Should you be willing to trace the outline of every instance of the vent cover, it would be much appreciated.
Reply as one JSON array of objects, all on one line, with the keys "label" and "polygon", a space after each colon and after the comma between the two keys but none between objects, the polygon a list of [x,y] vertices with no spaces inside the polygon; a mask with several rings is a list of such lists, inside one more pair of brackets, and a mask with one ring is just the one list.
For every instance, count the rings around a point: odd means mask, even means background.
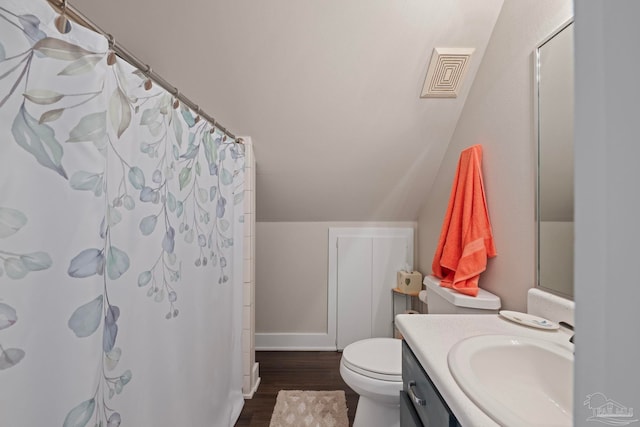
[{"label": "vent cover", "polygon": [[463,82],[474,48],[434,48],[429,67],[420,98],[456,98]]}]

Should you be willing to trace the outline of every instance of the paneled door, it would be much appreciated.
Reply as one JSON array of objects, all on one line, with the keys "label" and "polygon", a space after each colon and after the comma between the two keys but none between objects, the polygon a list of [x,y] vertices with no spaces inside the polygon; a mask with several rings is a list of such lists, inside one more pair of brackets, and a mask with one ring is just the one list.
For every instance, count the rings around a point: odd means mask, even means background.
[{"label": "paneled door", "polygon": [[407,266],[412,269],[413,261],[413,229],[357,229],[337,234],[335,241],[335,272],[330,274],[335,274],[337,287],[336,310],[336,335],[337,349],[341,350],[349,344],[362,339],[374,337],[391,337],[393,333],[392,320],[392,307],[393,301],[391,289],[396,287],[396,273]]}]

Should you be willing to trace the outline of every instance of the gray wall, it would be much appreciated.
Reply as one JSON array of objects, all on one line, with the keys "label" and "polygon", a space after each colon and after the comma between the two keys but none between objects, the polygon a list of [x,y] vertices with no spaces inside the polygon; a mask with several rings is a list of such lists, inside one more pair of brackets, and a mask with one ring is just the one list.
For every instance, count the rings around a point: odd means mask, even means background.
[{"label": "gray wall", "polygon": [[[256,237],[256,333],[316,333],[327,332],[328,248],[328,230],[332,227],[416,227],[416,222],[257,222]],[[414,248],[414,254],[418,251]]]},{"label": "gray wall", "polygon": [[535,166],[534,156],[535,152],[533,109],[533,51],[539,43],[572,16],[572,4],[571,0],[506,0],[504,4],[481,65],[432,189],[426,198],[418,220],[418,235],[420,251],[418,266],[423,273],[431,271],[431,264],[442,224],[460,151],[469,146],[480,143],[484,148],[483,168],[488,207],[498,254],[496,258],[489,260],[488,270],[480,277],[480,286],[500,296],[505,309],[526,311],[526,293],[535,283],[535,220],[534,216]]},{"label": "gray wall", "polygon": [[576,383],[574,397],[575,426],[595,425],[585,419],[592,414],[583,404],[589,394],[599,392],[627,407],[634,407],[635,419],[640,418],[640,344],[638,337],[640,290],[638,275],[634,269],[640,260],[640,228],[637,221],[640,216],[640,179],[638,129],[640,86],[638,79],[640,60],[637,55],[640,27],[637,21],[640,14],[640,2],[633,0],[576,0],[576,130],[575,134],[576,200],[575,290],[576,310]]}]

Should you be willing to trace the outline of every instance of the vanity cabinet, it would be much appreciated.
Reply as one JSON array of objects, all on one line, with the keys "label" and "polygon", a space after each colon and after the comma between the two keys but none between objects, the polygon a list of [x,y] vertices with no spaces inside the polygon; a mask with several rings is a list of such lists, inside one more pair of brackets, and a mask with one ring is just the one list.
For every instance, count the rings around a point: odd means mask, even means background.
[{"label": "vanity cabinet", "polygon": [[403,389],[401,393],[401,427],[461,427],[457,420],[422,367],[405,341],[402,342],[402,369]]}]

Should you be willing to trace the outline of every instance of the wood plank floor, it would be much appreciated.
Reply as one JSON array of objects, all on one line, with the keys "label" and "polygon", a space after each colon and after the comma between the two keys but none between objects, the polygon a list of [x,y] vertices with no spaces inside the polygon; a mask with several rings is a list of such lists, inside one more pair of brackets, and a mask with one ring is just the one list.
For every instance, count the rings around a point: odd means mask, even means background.
[{"label": "wood plank floor", "polygon": [[256,352],[256,360],[259,364],[261,383],[253,399],[246,400],[243,409],[235,427],[268,427],[278,391],[283,390],[344,390],[347,402],[349,422],[353,423],[358,399],[358,395],[345,384],[340,375],[339,368],[341,353],[337,352]]}]

